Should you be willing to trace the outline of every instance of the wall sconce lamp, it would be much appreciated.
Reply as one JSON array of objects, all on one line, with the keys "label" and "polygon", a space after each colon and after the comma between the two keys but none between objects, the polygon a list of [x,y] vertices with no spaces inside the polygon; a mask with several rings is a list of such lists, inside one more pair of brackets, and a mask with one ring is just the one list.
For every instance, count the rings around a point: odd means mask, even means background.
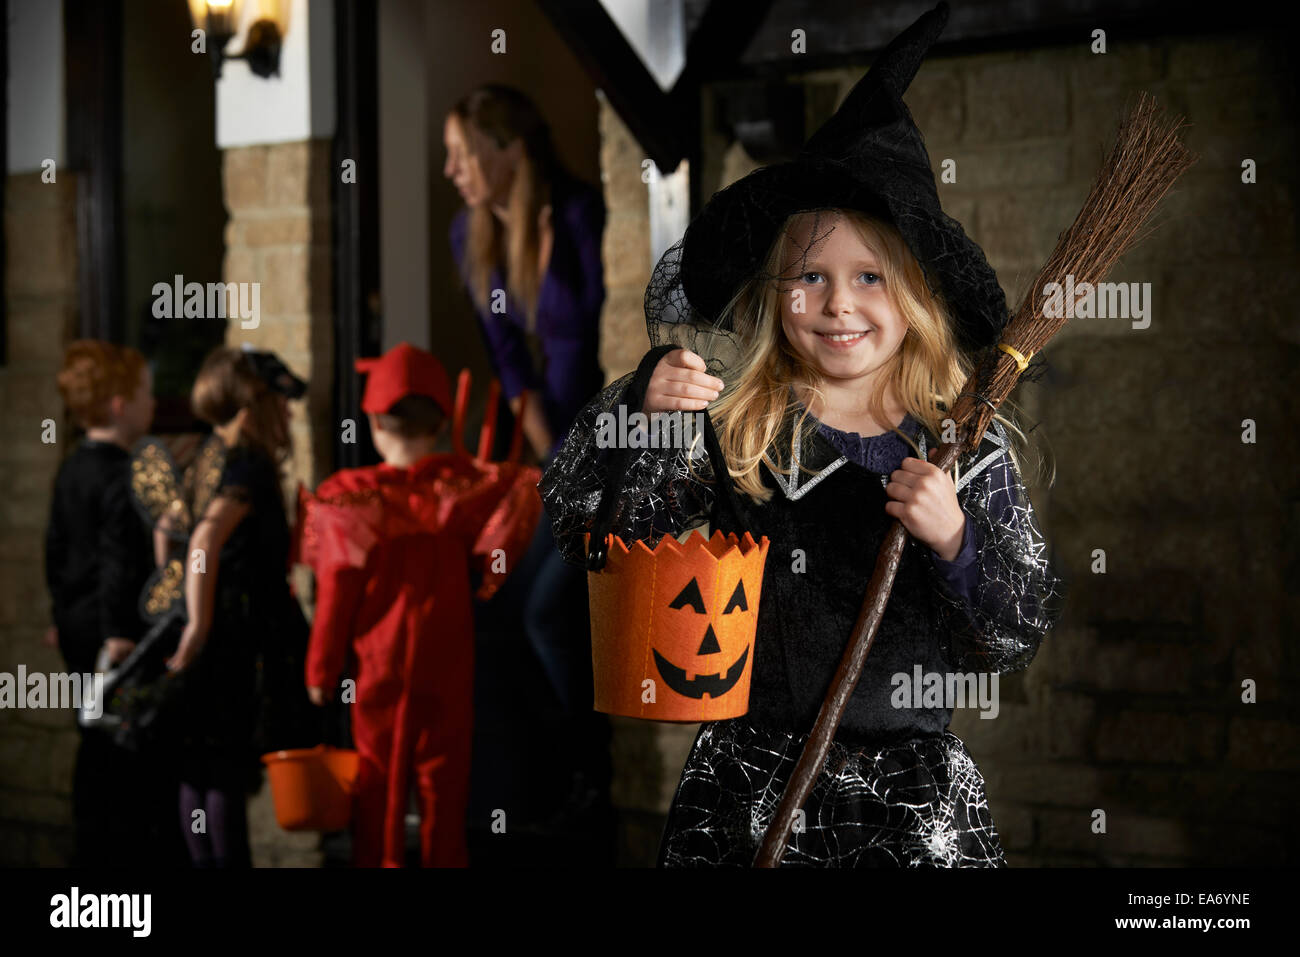
[{"label": "wall sconce lamp", "polygon": [[226,54],[223,50],[238,31],[240,22],[240,0],[188,0],[194,28],[205,31],[207,50],[211,54],[215,79],[220,77],[224,60],[244,59],[253,74],[265,78],[278,74],[283,32],[282,27],[283,21],[277,0],[257,0],[256,16],[249,28],[243,51],[237,54]]}]

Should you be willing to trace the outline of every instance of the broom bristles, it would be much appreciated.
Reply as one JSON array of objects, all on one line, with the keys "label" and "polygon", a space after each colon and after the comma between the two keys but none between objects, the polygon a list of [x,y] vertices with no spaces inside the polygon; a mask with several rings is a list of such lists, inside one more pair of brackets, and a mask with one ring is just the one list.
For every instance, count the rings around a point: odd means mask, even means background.
[{"label": "broom bristles", "polygon": [[[1156,230],[1147,225],[1161,200],[1196,158],[1178,137],[1186,121],[1166,118],[1155,99],[1144,91],[1119,127],[1116,142],[1105,159],[1076,220],[1063,232],[1000,339],[1026,357],[1038,352],[1064,326],[1075,304],[1065,302],[1061,317],[1044,315],[1043,289],[1050,283],[1065,285],[1067,275],[1073,275],[1076,288],[1083,283],[1095,285],[1103,280],[1119,259]],[[977,369],[962,391],[983,395],[995,408],[1010,394],[1020,375],[1016,362],[999,350],[992,354],[981,369]],[[962,446],[973,447],[988,426],[995,410],[966,394],[954,402],[953,415],[965,439]]]}]

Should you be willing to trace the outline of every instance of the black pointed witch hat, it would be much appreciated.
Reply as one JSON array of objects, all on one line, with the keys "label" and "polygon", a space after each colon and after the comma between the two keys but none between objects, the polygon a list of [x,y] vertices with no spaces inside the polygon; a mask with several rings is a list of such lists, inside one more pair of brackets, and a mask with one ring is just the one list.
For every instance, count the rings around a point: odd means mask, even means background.
[{"label": "black pointed witch hat", "polygon": [[[902,96],[949,17],[947,3],[942,2],[916,20],[884,49],[835,113],[807,142],[793,161],[761,168],[715,194],[690,224],[681,242],[664,254],[646,295],[647,324],[653,344],[682,340],[685,326],[714,337],[731,338],[730,319],[726,308],[742,285],[760,272],[774,240],[790,214],[820,209],[845,208],[862,210],[893,223],[920,264],[930,289],[946,303],[959,344],[971,353],[996,343],[1009,317],[1004,294],[982,250],[941,207],[927,150]],[[724,365],[710,363],[716,373]]]}]

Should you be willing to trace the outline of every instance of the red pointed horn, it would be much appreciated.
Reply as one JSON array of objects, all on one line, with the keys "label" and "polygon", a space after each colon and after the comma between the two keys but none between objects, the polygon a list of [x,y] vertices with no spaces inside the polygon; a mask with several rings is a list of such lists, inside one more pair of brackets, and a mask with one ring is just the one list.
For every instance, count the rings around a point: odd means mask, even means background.
[{"label": "red pointed horn", "polygon": [[454,452],[459,455],[468,455],[463,439],[465,419],[470,395],[471,373],[469,369],[465,368],[459,373],[454,409],[452,428],[452,442]]},{"label": "red pointed horn", "polygon": [[491,383],[481,431],[477,457],[477,461],[487,461],[490,457],[492,446],[494,441],[497,416],[497,408],[501,389],[499,380],[494,378]]}]

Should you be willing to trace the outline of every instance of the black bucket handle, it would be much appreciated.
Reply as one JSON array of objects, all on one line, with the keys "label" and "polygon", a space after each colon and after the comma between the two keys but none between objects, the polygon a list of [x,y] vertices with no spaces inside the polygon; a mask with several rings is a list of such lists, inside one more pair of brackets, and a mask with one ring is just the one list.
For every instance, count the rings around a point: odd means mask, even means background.
[{"label": "black bucket handle", "polygon": [[[615,449],[610,459],[605,486],[591,526],[587,566],[592,572],[604,569],[608,557],[609,535],[614,520],[620,488],[636,450],[625,443]],[[706,408],[703,412],[703,441],[713,472],[717,489],[711,521],[715,528],[727,527],[741,534],[748,527],[749,522],[729,475],[711,418]],[[652,348],[642,359],[634,375],[622,394],[621,403],[639,412],[643,406],[650,378],[661,358],[680,347],[669,344]]]}]

